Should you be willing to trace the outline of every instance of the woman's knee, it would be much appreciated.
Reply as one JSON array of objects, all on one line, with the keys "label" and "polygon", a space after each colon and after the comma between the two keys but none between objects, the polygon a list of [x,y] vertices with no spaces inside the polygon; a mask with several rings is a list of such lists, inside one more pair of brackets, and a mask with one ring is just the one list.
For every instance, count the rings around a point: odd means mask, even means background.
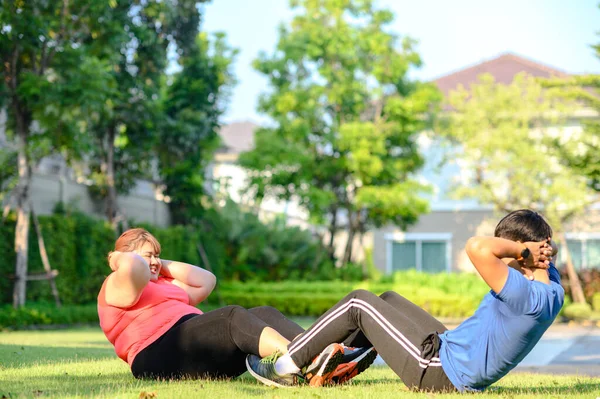
[{"label": "woman's knee", "polygon": [[266,314],[280,316],[278,315],[283,315],[279,310],[271,306],[258,306],[260,307],[255,307],[248,310],[252,313],[259,314]]},{"label": "woman's knee", "polygon": [[237,305],[230,305],[225,307],[224,306],[225,313],[229,319],[230,319],[241,313],[247,312],[249,311],[245,308],[241,306]]}]

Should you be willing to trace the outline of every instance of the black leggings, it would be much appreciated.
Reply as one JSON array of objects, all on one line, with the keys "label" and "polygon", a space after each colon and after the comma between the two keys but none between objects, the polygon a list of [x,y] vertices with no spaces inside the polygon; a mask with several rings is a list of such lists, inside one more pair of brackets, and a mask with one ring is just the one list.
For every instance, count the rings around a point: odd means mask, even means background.
[{"label": "black leggings", "polygon": [[364,290],[357,290],[352,292],[324,314],[304,333],[292,341],[288,346],[289,353],[299,368],[308,365],[328,344],[345,341],[352,336],[354,346],[364,346],[370,342],[385,361],[409,388],[435,391],[456,390],[442,369],[439,357],[440,342],[438,334],[448,329],[445,326],[421,308],[394,292],[386,292],[380,297]]},{"label": "black leggings", "polygon": [[195,314],[186,315],[157,340],[136,355],[131,368],[133,375],[137,378],[161,378],[165,379],[182,378],[226,378],[237,377],[246,371],[245,358],[247,354],[259,355],[259,338],[265,326],[273,328],[290,341],[305,330],[289,319],[276,309],[267,306],[248,309],[238,306],[228,306],[199,315]]}]

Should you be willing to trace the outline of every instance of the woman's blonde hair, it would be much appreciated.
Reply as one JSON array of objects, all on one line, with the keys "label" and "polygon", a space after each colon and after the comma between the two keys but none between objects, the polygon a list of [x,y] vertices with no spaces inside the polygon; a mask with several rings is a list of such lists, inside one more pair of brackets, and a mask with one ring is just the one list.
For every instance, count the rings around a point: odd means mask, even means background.
[{"label": "woman's blonde hair", "polygon": [[125,252],[131,252],[139,248],[148,242],[152,245],[156,255],[161,254],[161,248],[160,244],[156,238],[146,230],[142,228],[133,228],[124,232],[116,241],[114,251]]}]

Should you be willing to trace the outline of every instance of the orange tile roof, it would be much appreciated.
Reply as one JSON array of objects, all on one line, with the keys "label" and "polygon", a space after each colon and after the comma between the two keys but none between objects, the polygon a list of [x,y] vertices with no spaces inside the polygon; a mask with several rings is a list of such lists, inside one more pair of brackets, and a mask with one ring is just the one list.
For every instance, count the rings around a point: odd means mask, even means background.
[{"label": "orange tile roof", "polygon": [[570,75],[562,71],[522,57],[510,53],[506,53],[494,58],[443,76],[434,80],[433,81],[446,96],[450,91],[456,89],[460,83],[466,88],[477,81],[477,77],[481,74],[488,73],[492,75],[498,83],[510,84],[517,73],[524,72],[535,77],[566,77]]}]

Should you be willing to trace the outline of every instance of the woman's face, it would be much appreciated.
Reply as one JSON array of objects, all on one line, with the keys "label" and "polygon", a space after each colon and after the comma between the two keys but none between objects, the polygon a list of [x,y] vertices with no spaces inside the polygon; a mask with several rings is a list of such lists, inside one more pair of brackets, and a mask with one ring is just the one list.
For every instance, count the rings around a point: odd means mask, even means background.
[{"label": "woman's face", "polygon": [[147,242],[134,252],[143,257],[149,265],[151,274],[151,280],[157,280],[162,266],[159,256],[160,254],[155,253],[154,246],[149,242]]}]

